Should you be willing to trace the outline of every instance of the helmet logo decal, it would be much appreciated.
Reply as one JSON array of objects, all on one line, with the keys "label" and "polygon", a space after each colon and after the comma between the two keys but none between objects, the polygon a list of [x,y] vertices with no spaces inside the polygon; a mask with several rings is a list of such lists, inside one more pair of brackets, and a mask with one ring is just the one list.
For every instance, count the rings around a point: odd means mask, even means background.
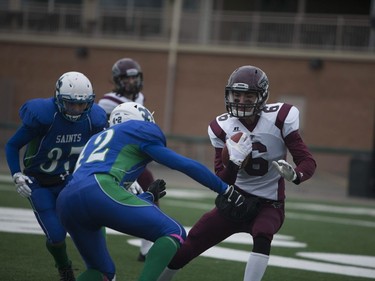
[{"label": "helmet logo decal", "polygon": [[56,89],[59,93],[60,92],[60,88],[62,87],[63,82],[62,81],[62,77],[60,77],[57,82],[56,85]]},{"label": "helmet logo decal", "polygon": [[268,87],[268,81],[267,77],[263,75],[263,76],[259,83],[258,82],[259,87],[263,89],[267,89]]},{"label": "helmet logo decal", "polygon": [[144,120],[149,122],[153,122],[153,118],[152,113],[151,113],[146,109],[142,107],[138,107],[138,109],[141,113],[143,118],[144,118]]},{"label": "helmet logo decal", "polygon": [[232,88],[234,91],[237,90],[244,91],[245,89],[245,91],[249,89],[249,85],[245,83],[233,83]]},{"label": "helmet logo decal", "polygon": [[126,70],[127,77],[128,76],[134,76],[138,75],[139,71],[137,69],[133,68]]}]

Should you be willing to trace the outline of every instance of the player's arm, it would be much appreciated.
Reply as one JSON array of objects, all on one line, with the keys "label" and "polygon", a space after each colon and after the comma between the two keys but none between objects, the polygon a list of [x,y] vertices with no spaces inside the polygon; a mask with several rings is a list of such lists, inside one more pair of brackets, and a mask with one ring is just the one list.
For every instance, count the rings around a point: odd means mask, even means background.
[{"label": "player's arm", "polygon": [[28,185],[33,183],[30,178],[22,173],[19,161],[20,156],[19,153],[20,149],[33,139],[35,136],[35,131],[28,127],[24,125],[20,127],[7,143],[5,148],[7,161],[14,182],[16,187],[17,192],[24,197],[30,197],[32,192]]},{"label": "player's arm", "polygon": [[50,99],[35,99],[27,102],[19,109],[19,115],[22,121],[22,125],[8,141],[5,148],[7,161],[14,182],[18,193],[23,197],[27,197],[31,196],[32,191],[28,185],[33,183],[30,178],[22,173],[19,161],[20,157],[20,149],[29,143],[35,138],[40,135],[44,135],[48,129],[54,113],[55,111],[55,106],[52,98]]},{"label": "player's arm", "polygon": [[240,166],[235,164],[233,161],[228,161],[227,165],[224,165],[222,156],[222,152],[225,145],[225,133],[219,125],[216,119],[208,126],[208,135],[210,139],[212,145],[215,149],[214,168],[216,175],[224,181],[229,184],[233,184],[235,183]]},{"label": "player's arm", "polygon": [[296,179],[293,181],[296,185],[311,178],[314,173],[316,169],[316,163],[312,155],[306,145],[303,141],[298,131],[294,131],[287,136],[284,141],[291,155],[292,155],[293,161],[296,165],[294,169],[296,173]]},{"label": "player's arm", "polygon": [[232,161],[228,161],[228,163],[225,167],[222,160],[222,148],[215,148],[214,171],[215,170],[216,175],[222,179],[224,181],[229,184],[234,184],[236,180],[238,171],[239,171],[239,166],[235,165]]},{"label": "player's arm", "polygon": [[16,132],[8,141],[5,148],[7,162],[12,175],[16,173],[21,171],[20,163],[19,161],[20,157],[19,153],[22,147],[29,143],[32,139],[36,137],[37,133],[34,129],[24,125],[22,125]]},{"label": "player's arm", "polygon": [[309,151],[306,145],[303,141],[299,133],[299,112],[296,107],[292,106],[290,110],[283,123],[282,131],[282,135],[285,136],[284,139],[285,144],[293,158],[293,161],[296,166],[294,167],[283,159],[281,159],[278,161],[274,161],[273,164],[282,177],[296,184],[298,184],[310,178],[314,174],[316,167],[316,163],[312,155]]},{"label": "player's arm", "polygon": [[177,170],[187,175],[196,181],[216,192],[221,196],[232,206],[239,208],[246,208],[245,199],[238,191],[236,191],[233,185],[228,185],[210,171],[207,167],[196,161],[181,155],[166,147],[159,144],[151,144],[146,146],[145,146],[143,151],[147,153],[153,160],[172,169]]},{"label": "player's arm", "polygon": [[166,141],[164,135],[158,126],[154,123],[148,122],[144,122],[144,126],[138,127],[138,132],[141,132],[143,128],[148,136],[142,144],[140,144],[139,149],[143,152],[149,155],[150,158],[155,161],[172,169],[177,170],[183,173],[205,186],[216,192],[226,200],[231,206],[246,208],[245,199],[238,191],[236,191],[233,185],[228,185],[210,171],[207,167],[196,161],[181,155],[166,147]]},{"label": "player's arm", "polygon": [[227,189],[229,185],[222,181],[210,171],[207,167],[200,163],[196,161],[189,158],[183,156],[164,146],[159,145],[155,144],[151,144],[144,147],[144,152],[148,154],[153,160],[159,163],[172,169],[177,170],[187,175],[196,181],[216,192],[220,194],[224,193]]},{"label": "player's arm", "polygon": [[14,175],[14,173],[21,172],[21,169],[19,161],[20,157],[19,153],[22,147],[29,143],[36,137],[39,135],[43,135],[48,129],[52,119],[53,121],[54,105],[51,101],[43,99],[33,99],[35,100],[30,100],[23,104],[19,111],[19,115],[22,121],[22,125],[16,132],[9,140],[6,145],[6,156],[8,164],[10,170],[12,175]]},{"label": "player's arm", "polygon": [[105,110],[101,107],[96,104],[93,104],[93,105],[90,112],[90,118],[92,119],[93,133],[91,134],[95,134],[99,132],[108,127],[108,120],[109,114],[107,115]]}]

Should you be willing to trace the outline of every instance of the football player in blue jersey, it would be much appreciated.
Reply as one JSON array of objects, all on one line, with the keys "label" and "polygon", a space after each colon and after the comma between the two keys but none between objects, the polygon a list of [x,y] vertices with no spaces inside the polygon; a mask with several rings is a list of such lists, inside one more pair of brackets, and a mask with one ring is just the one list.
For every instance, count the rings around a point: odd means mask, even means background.
[{"label": "football player in blue jersey", "polygon": [[[81,73],[72,71],[62,75],[56,82],[55,96],[51,98],[41,98],[29,100],[20,108],[19,114],[23,124],[9,140],[6,145],[6,156],[9,168],[18,192],[21,196],[28,198],[38,222],[46,235],[46,247],[53,257],[60,276],[61,281],[71,281],[75,279],[70,260],[67,254],[65,241],[66,232],[59,219],[56,212],[56,198],[68,181],[73,170],[79,154],[86,143],[91,136],[103,130],[108,125],[105,111],[93,102],[95,97],[91,83],[87,77]],[[23,156],[23,169],[21,169],[20,158],[20,150],[25,146],[27,147]]]},{"label": "football player in blue jersey", "polygon": [[142,238],[154,242],[147,256],[139,281],[152,281],[156,280],[185,239],[186,233],[183,227],[176,221],[165,214],[153,203],[159,197],[158,192],[146,192],[137,196],[127,190],[124,186],[130,186],[139,176],[143,171],[148,163],[155,161],[170,168],[184,173],[203,185],[224,196],[233,207],[240,208],[244,205],[244,198],[230,186],[222,181],[203,165],[189,158],[183,156],[166,147],[166,139],[160,128],[155,124],[152,114],[143,106],[134,102],[127,102],[117,106],[110,115],[110,127],[106,130],[95,135],[87,143],[80,155],[70,182],[60,194],[57,201],[57,210],[61,220],[74,242],[86,264],[87,270],[77,277],[77,281],[115,280],[115,266],[107,249],[105,238],[101,232],[102,227],[108,227],[117,231]]}]

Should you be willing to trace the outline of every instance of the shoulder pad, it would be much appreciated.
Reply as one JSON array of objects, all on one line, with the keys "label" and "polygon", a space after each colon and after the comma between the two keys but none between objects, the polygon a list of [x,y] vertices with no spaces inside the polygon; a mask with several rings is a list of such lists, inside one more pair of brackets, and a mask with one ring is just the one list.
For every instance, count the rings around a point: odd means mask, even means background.
[{"label": "shoulder pad", "polygon": [[33,127],[40,125],[48,125],[52,122],[57,111],[57,108],[54,102],[54,98],[49,98],[45,99],[40,98],[34,99],[28,101],[21,107],[19,111],[19,115],[23,123],[28,126]]},{"label": "shoulder pad", "polygon": [[164,134],[160,128],[156,123],[142,121],[134,120],[130,120],[130,121],[122,123],[120,124],[126,124],[129,135],[130,133],[134,138],[138,139],[145,140],[147,141],[143,144],[157,143],[160,143],[166,146],[166,138]]},{"label": "shoulder pad", "polygon": [[108,124],[107,117],[105,110],[100,106],[94,103],[91,109],[89,114],[92,121],[93,126],[101,129],[107,127]]},{"label": "shoulder pad", "polygon": [[290,134],[290,133],[299,129],[299,111],[294,105],[283,103],[278,113],[276,121],[276,125],[282,132],[283,136],[286,136]]},{"label": "shoulder pad", "polygon": [[[223,126],[224,123],[221,122],[228,120],[230,117],[231,116],[227,113],[225,113],[223,114],[218,116],[209,124],[209,135],[212,141],[213,136],[214,137],[219,139],[223,142],[225,142],[226,137],[226,133],[222,126]],[[210,134],[211,132],[212,134],[211,136]]]}]

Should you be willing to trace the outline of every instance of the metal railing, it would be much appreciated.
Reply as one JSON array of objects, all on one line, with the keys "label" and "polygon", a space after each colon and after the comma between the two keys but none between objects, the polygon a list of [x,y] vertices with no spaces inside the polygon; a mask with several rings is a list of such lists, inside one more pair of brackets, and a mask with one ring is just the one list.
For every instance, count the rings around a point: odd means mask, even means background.
[{"label": "metal railing", "polygon": [[[374,52],[374,40],[375,31],[371,24],[369,17],[351,17],[319,15],[268,13],[212,11],[209,18],[202,16],[199,12],[183,11],[181,18],[179,41],[188,44],[221,45],[228,45],[256,47],[271,47],[297,49],[321,49],[335,51],[344,50]],[[100,38],[118,38],[142,40],[151,40],[163,42],[169,42],[169,20],[164,9],[160,8],[136,8],[130,12],[123,8],[101,8],[94,15],[86,16],[81,5],[55,5],[52,9],[45,5],[34,5],[24,6],[21,11],[13,11],[0,5],[0,33],[8,32],[45,34],[52,35],[67,35],[86,36]]]}]

